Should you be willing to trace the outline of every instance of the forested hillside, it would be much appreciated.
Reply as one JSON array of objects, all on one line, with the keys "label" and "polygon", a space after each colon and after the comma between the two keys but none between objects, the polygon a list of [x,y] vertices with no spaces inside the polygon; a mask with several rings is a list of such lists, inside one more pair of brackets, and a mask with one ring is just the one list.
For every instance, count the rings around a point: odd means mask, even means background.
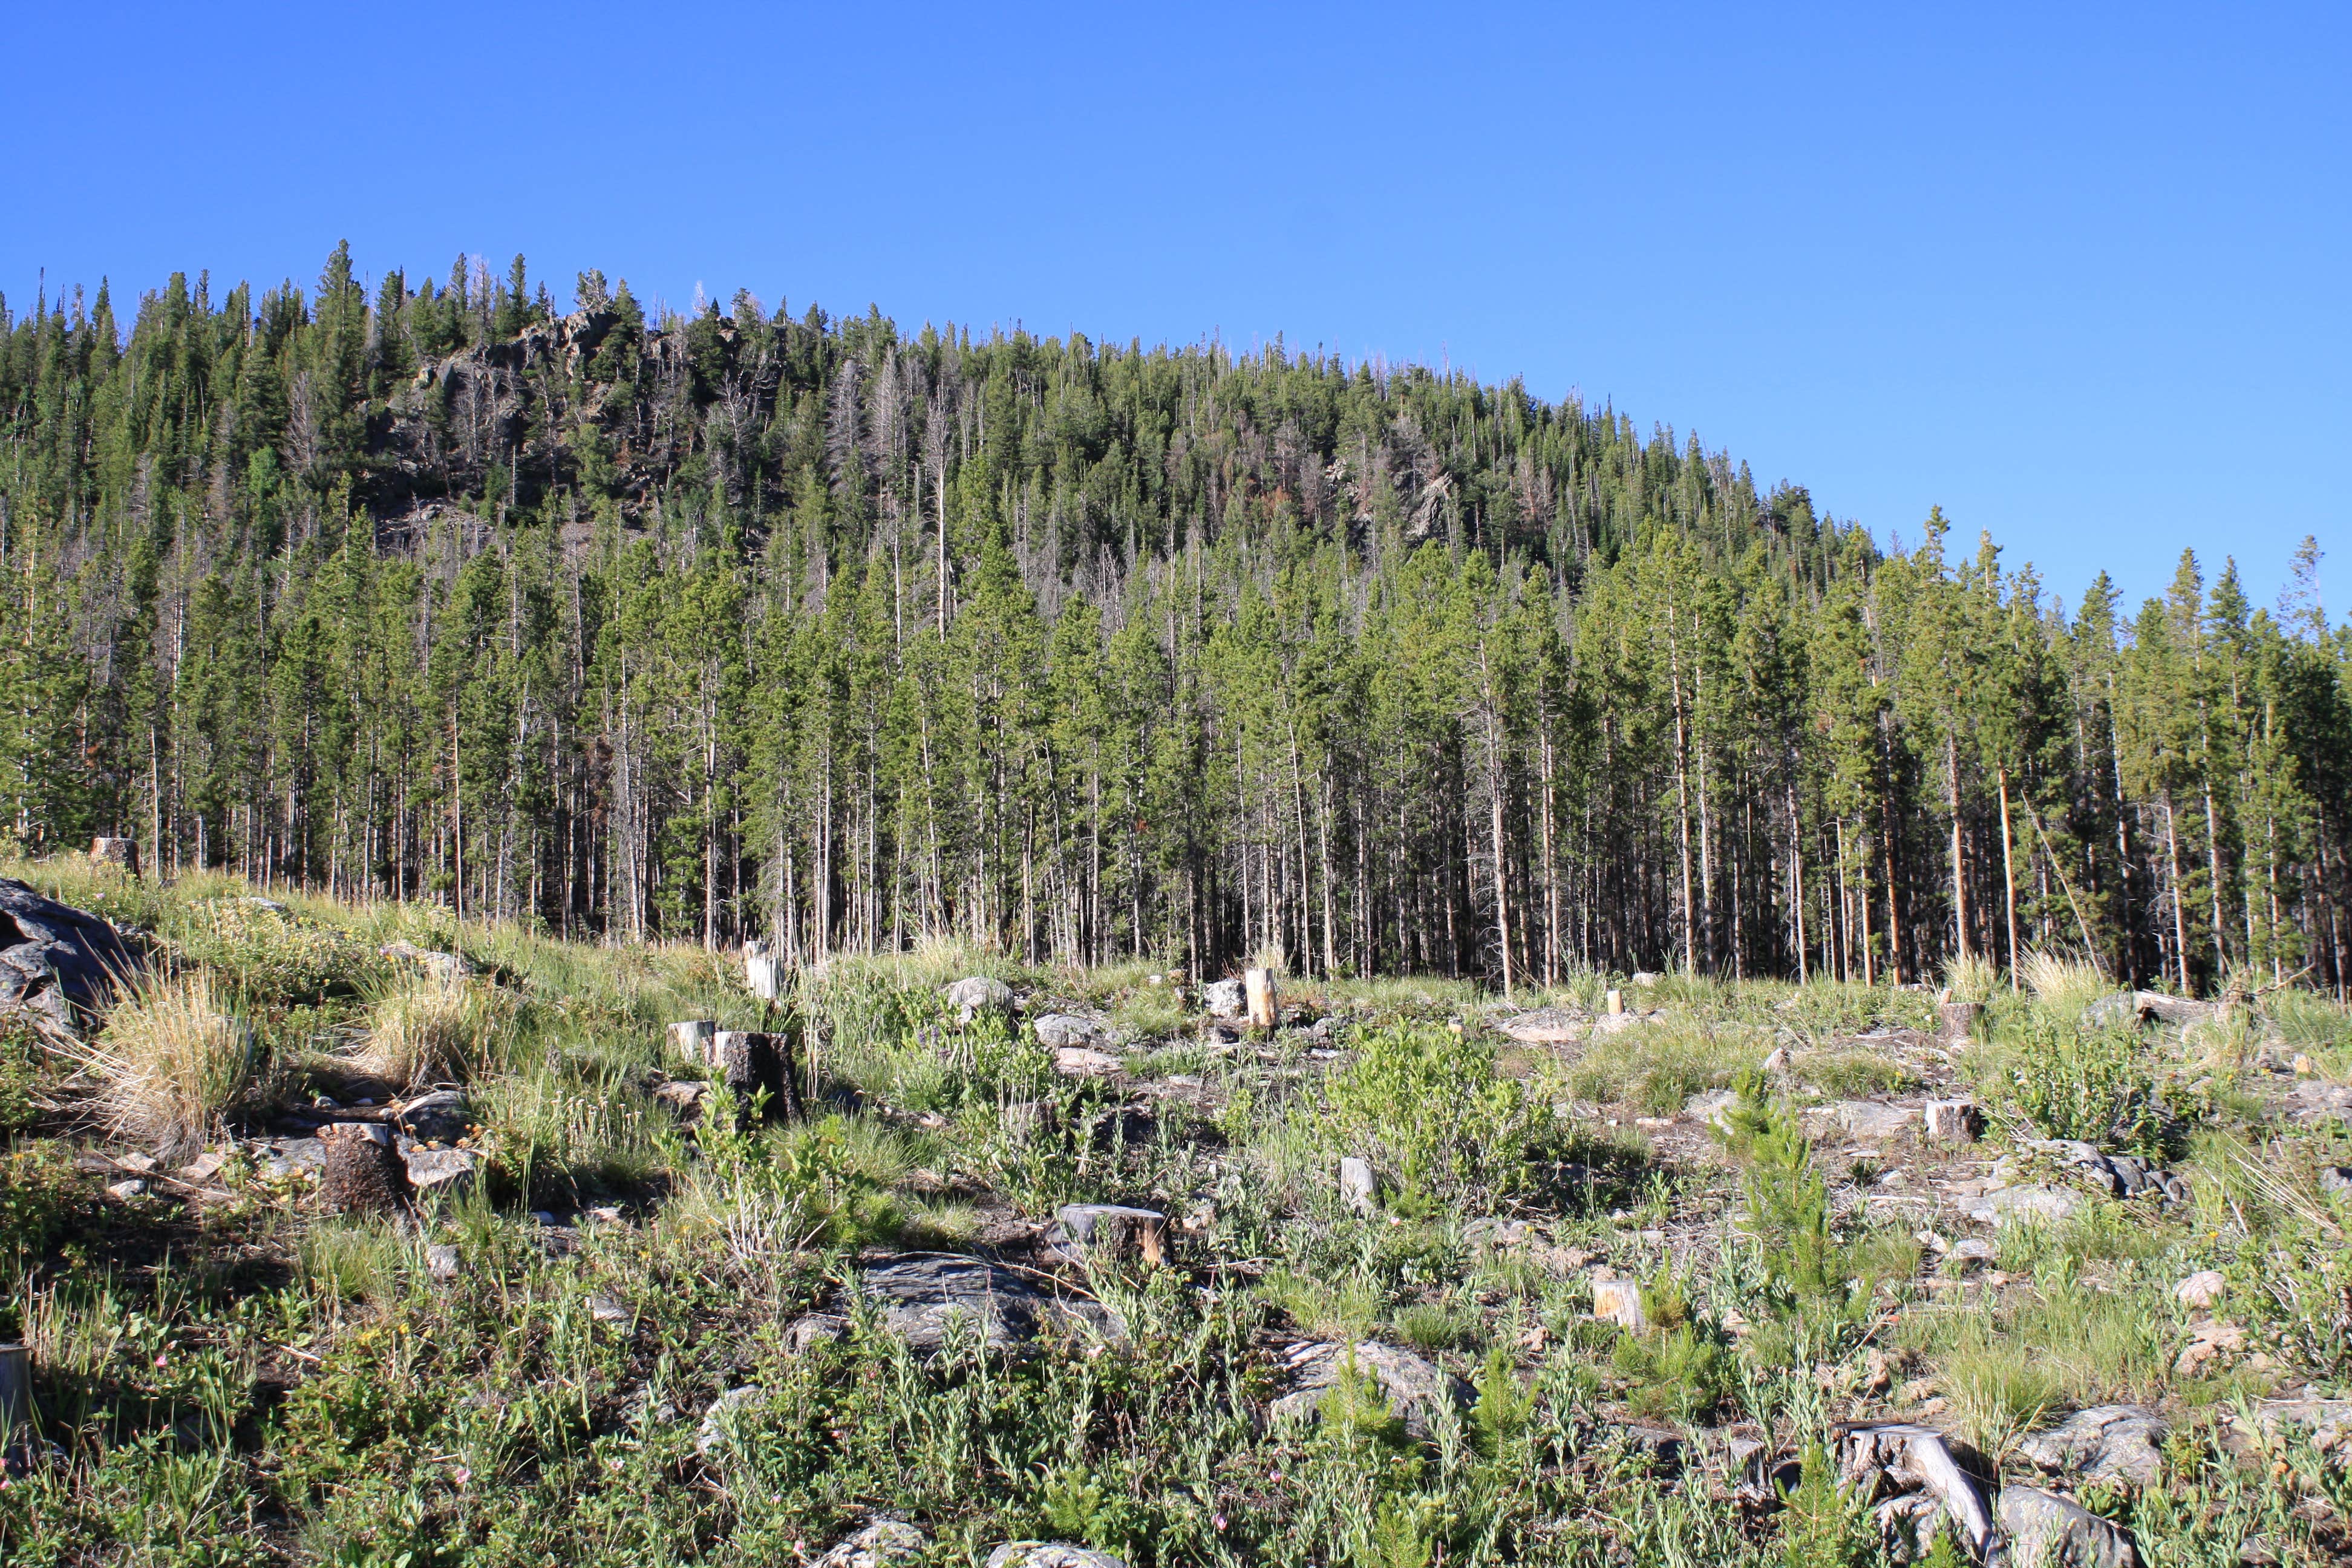
[{"label": "forested hillside", "polygon": [[119,832],[142,839],[151,864],[225,867],[262,881],[417,900],[627,941],[774,934],[803,961],[953,933],[1038,963],[1150,951],[1207,970],[1268,944],[1310,972],[1426,971],[1523,983],[1583,965],[1915,979],[1957,953],[2086,949],[2114,976],[2205,991],[2254,974],[2344,985],[2348,640],[2325,622],[2309,548],[2273,615],[2237,576],[2183,559],[2171,594],[2132,610],[2098,580],[2061,609],[2042,583],[1948,540],[1939,514],[1896,556],[1692,439],[1456,374],[1305,355],[933,331],[736,299],[677,315],[586,273],[565,317],[524,269],[365,286],[340,247],[311,291],[171,282],[141,299],[127,333],[108,289],[0,315],[0,679],[5,828],[35,851]]}]

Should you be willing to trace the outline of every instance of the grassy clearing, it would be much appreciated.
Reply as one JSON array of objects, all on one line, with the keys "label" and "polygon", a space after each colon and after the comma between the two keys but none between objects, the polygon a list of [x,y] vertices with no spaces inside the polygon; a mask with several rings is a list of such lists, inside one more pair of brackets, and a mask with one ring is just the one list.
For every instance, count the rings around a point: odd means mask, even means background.
[{"label": "grassy clearing", "polygon": [[[1052,1537],[1158,1565],[1895,1562],[1867,1509],[1830,1482],[1824,1442],[1838,1419],[1924,1419],[2028,1481],[2022,1440],[2097,1404],[2144,1403],[2175,1426],[2160,1485],[2072,1492],[2135,1532],[2143,1562],[2339,1561],[2352,1546],[2343,1454],[2290,1431],[2224,1446],[2225,1424],[2276,1394],[2352,1394],[2352,1212],[2326,1174],[2352,1159],[2352,1129],[2304,1110],[2340,1069],[2352,1023],[2324,998],[2273,990],[2189,1029],[2085,1023],[2108,982],[2062,959],[1945,978],[1989,1004],[1980,1041],[1942,1060],[1927,992],[1590,974],[1505,1000],[1459,982],[1282,978],[1292,1026],[1233,1045],[1203,1036],[1194,978],[1147,958],[1089,973],[1030,969],[950,943],[889,959],[835,959],[772,1010],[744,993],[731,961],[691,947],[607,951],[399,906],[346,908],[194,878],[170,889],[62,865],[31,878],[157,933],[170,967],[122,1001],[79,1064],[8,1036],[0,1070],[0,1330],[34,1353],[47,1459],[0,1486],[0,1559],[36,1563],[803,1563],[878,1513],[920,1523],[935,1563],[978,1563],[1001,1541]],[[251,1135],[316,1094],[371,1095],[446,1082],[463,1089],[482,1179],[397,1221],[326,1215],[299,1174],[273,1173]],[[1064,1324],[1015,1352],[985,1351],[967,1323],[921,1354],[852,1285],[885,1258],[973,1255],[1117,1316],[1118,1336]],[[668,1093],[706,1069],[667,1055],[666,1025],[689,1016],[785,1033],[816,1091],[807,1121],[764,1123],[727,1096]],[[1346,1352],[1317,1417],[1273,1418],[1307,1342],[1400,1347],[1461,1380],[1466,1396],[1409,1414]],[[1990,1117],[1980,1146],[1847,1133],[1812,1102],[1975,1094]],[[1055,1249],[1045,1231],[1070,1203],[1139,1205],[1167,1215],[1165,1264]],[[191,1152],[240,1133],[236,1154],[205,1188],[110,1197],[73,1153]],[[2120,1197],[2020,1141],[2050,1135],[2154,1160],[2184,1184],[2185,1201]],[[1498,1045],[1484,1025],[1515,1006],[1599,1011],[1612,987],[1646,1020],[1565,1047]],[[1050,1006],[1107,1025],[1123,1070],[1065,1078],[1024,1021]],[[2072,1213],[1988,1229],[1964,1212],[2002,1181],[2063,1191]],[[1788,1499],[1759,1494],[1726,1456],[1735,1435],[1802,1468]],[[941,988],[971,973],[1004,981],[1026,1011],[961,1019]],[[378,955],[393,941],[466,955],[475,976],[449,984]],[[1641,1329],[1595,1319],[1596,1298],[1622,1280],[1640,1304]],[[2174,1286],[2202,1269],[2226,1281],[2208,1309],[2183,1304]],[[1340,1159],[1367,1162],[1376,1194],[1342,1191]],[[1713,1090],[1733,1091],[1712,1122],[1682,1108]]]}]

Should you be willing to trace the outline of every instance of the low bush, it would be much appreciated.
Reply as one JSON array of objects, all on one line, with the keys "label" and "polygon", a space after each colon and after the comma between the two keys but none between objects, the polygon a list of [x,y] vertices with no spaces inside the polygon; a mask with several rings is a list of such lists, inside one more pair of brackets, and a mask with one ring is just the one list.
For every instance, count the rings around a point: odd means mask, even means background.
[{"label": "low bush", "polygon": [[230,990],[244,997],[279,1003],[313,1002],[338,995],[355,995],[383,974],[386,965],[374,951],[339,930],[306,921],[290,911],[251,898],[222,898],[185,907],[169,931],[185,959],[214,973]]},{"label": "low bush", "polygon": [[1331,1144],[1340,1152],[1372,1155],[1377,1166],[1394,1174],[1402,1195],[1410,1203],[1475,1189],[1489,1193],[1510,1193],[1525,1184],[1552,1138],[1553,1117],[1522,1083],[1497,1075],[1492,1045],[1472,1036],[1437,1028],[1403,1026],[1364,1031],[1356,1037],[1357,1058],[1328,1081]]}]

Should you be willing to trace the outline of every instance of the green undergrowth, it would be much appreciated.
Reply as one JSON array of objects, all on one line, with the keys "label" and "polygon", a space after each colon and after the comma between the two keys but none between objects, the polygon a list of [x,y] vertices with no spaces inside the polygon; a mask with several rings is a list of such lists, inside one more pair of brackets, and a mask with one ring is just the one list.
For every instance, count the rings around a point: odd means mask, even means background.
[{"label": "green undergrowth", "polygon": [[[400,1220],[323,1215],[303,1184],[239,1155],[213,1200],[189,1204],[160,1170],[146,1193],[110,1196],[75,1155],[131,1150],[76,1112],[89,1087],[27,1030],[0,1036],[0,1334],[32,1350],[43,1458],[0,1485],[0,1561],[41,1564],[805,1563],[877,1514],[920,1523],[937,1563],[977,1564],[1002,1541],[1053,1538],[1154,1568],[1176,1564],[1853,1564],[1958,1561],[1949,1539],[1890,1542],[1829,1458],[1839,1420],[1926,1420],[2021,1479],[2025,1439],[2095,1404],[2147,1403],[2175,1423],[2162,1481],[2145,1489],[2073,1488],[2156,1564],[2341,1560],[2352,1497],[2341,1457],[2287,1429],[2240,1442],[2242,1415],[2278,1394],[2352,1394],[2352,1207],[2327,1184],[2352,1130],[2279,1111],[2289,1085],[2327,1080],[2345,1016],[2320,997],[2263,994],[2230,1034],[2084,1020],[2105,983],[2052,963],[2021,976],[1958,975],[1988,1000],[1987,1023],[1946,1065],[1932,1049],[1933,994],[1887,987],[1577,973],[1510,999],[1452,980],[1280,978],[1296,1021],[1346,1019],[1229,1044],[1202,1033],[1196,977],[1153,955],[1090,972],[1030,968],[955,943],[806,971],[777,1007],[747,995],[730,954],[576,944],[418,905],[348,907],[194,878],[170,889],[60,865],[46,885],[140,924],[251,1022],[247,1116],[324,1094],[373,1098],[446,1079],[466,1092],[479,1184]],[[975,1252],[1101,1308],[1007,1352],[957,1327],[937,1354],[915,1352],[854,1285],[881,1257]],[[689,1112],[665,1084],[708,1070],[670,1053],[669,1022],[772,1028],[792,1042],[808,1116],[790,1122],[717,1089]],[[1973,1092],[1989,1114],[1985,1144],[1942,1150],[1898,1141],[1863,1162],[1806,1114],[1814,1100]],[[1034,1240],[1071,1203],[1138,1204],[1168,1215],[1165,1260],[1056,1258]],[[1983,1184],[1996,1158],[2076,1196],[2066,1217],[1972,1231],[1927,1181]],[[2186,1184],[2185,1202],[2112,1198],[2021,1142],[2049,1136],[2158,1159]],[[1615,988],[1643,1021],[1559,1049],[1504,1047],[1487,1025],[1530,1005],[1597,1011]],[[1126,1065],[1118,1077],[1066,1077],[1025,1021],[1048,1003],[1108,1024]],[[1406,1418],[1370,1372],[1375,1343],[1424,1356],[1467,1392]],[[1304,1343],[1334,1346],[1333,1384],[1311,1416],[1274,1414]],[[964,1019],[942,988],[979,973],[1037,1004]],[[473,973],[447,989],[383,947],[463,953]],[[1727,1460],[1734,1435],[1795,1466],[1759,1484]],[[1624,1281],[1639,1298],[1639,1327],[1596,1319],[1598,1292]],[[2182,1302],[2177,1282],[2209,1268],[2226,1281],[2210,1311]],[[1370,1197],[1340,1189],[1341,1158],[1371,1168]],[[1964,1235],[1990,1239],[1988,1259],[1947,1256]]]}]

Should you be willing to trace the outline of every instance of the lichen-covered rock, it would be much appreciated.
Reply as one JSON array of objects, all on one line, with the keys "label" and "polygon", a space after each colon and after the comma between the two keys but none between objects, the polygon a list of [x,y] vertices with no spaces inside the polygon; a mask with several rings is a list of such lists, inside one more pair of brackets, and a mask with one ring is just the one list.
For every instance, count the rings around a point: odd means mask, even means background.
[{"label": "lichen-covered rock", "polygon": [[1006,1013],[1011,1010],[1013,1000],[1013,993],[1003,983],[988,976],[970,976],[953,983],[943,989],[942,994],[948,1005],[957,1010],[961,1023],[970,1024],[982,1012]]},{"label": "lichen-covered rock", "polygon": [[470,1190],[478,1173],[478,1157],[469,1149],[411,1149],[404,1157],[408,1184],[416,1194],[460,1196]]},{"label": "lichen-covered rock", "polygon": [[2012,1483],[2003,1488],[1999,1498],[1998,1523],[2008,1542],[2010,1568],[2137,1568],[2139,1561],[2132,1538],[2116,1526],[2067,1500],[2033,1487]]},{"label": "lichen-covered rock", "polygon": [[1475,1401],[1471,1385],[1416,1353],[1378,1342],[1366,1341],[1346,1347],[1335,1344],[1312,1345],[1292,1353],[1298,1382],[1292,1392],[1276,1400],[1272,1408],[1276,1417],[1299,1418],[1316,1415],[1344,1370],[1352,1364],[1358,1374],[1372,1379],[1410,1435],[1423,1441],[1432,1436],[1433,1418],[1445,1405],[1465,1413]]},{"label": "lichen-covered rock", "polygon": [[23,881],[0,878],[0,1013],[24,1010],[63,1028],[77,1028],[109,1000],[117,979],[129,973],[139,960],[119,931],[104,919],[45,897]]},{"label": "lichen-covered rock", "polygon": [[2080,1411],[2054,1428],[2028,1436],[2018,1445],[2019,1453],[2044,1471],[2097,1481],[2126,1481],[2143,1488],[2155,1481],[2161,1468],[2160,1445],[2169,1427],[2154,1411],[2135,1405],[2103,1405]]},{"label": "lichen-covered rock", "polygon": [[1086,1548],[1055,1542],[1018,1542],[997,1546],[986,1560],[985,1568],[1127,1568],[1123,1559]]},{"label": "lichen-covered rock", "polygon": [[1083,1016],[1061,1013],[1048,1013],[1034,1018],[1032,1026],[1040,1044],[1049,1048],[1097,1047],[1108,1042],[1108,1035],[1101,1026]]},{"label": "lichen-covered rock", "polygon": [[976,1331],[988,1346],[1000,1349],[1032,1340],[1049,1326],[1086,1330],[1114,1339],[1125,1338],[1124,1321],[1097,1302],[1053,1295],[1025,1276],[982,1259],[948,1254],[917,1254],[871,1267],[862,1274],[857,1289],[881,1308],[886,1327],[919,1351],[938,1351],[953,1333]]},{"label": "lichen-covered rock", "polygon": [[930,1542],[928,1536],[916,1527],[896,1520],[877,1520],[837,1543],[815,1560],[813,1568],[894,1568],[920,1562]]}]

